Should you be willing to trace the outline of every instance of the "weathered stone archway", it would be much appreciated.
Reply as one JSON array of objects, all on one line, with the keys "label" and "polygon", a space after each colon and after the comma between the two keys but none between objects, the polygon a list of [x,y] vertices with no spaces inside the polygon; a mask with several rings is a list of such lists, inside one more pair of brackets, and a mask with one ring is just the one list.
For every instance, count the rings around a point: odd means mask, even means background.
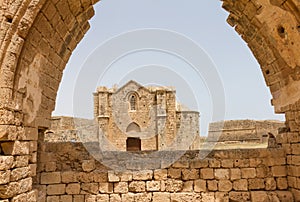
[{"label": "weathered stone archway", "polygon": [[[94,14],[93,6],[98,0],[10,0],[0,0],[0,115],[1,175],[4,176],[0,186],[0,198],[17,199],[21,197],[27,197],[28,201],[34,201],[35,193],[32,189],[32,178],[35,174],[36,169],[38,130],[49,127],[49,119],[54,108],[57,90],[62,76],[62,72],[72,52],[90,27],[88,21]],[[286,114],[287,131],[282,140],[282,145],[286,149],[289,187],[293,192],[298,200],[300,200],[299,177],[300,140],[299,136],[300,88],[300,2],[296,0],[223,0],[223,6],[229,13],[228,22],[241,36],[246,42],[261,66],[263,74],[273,96],[272,102],[276,112]],[[11,173],[24,173],[13,179]]]}]

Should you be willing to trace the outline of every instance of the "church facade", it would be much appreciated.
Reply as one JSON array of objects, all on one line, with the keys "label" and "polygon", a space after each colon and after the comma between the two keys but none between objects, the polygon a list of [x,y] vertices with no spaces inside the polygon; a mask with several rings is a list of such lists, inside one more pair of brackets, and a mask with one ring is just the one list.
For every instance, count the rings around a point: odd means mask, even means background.
[{"label": "church facade", "polygon": [[197,141],[199,137],[199,112],[194,111],[182,110],[180,106],[176,101],[176,92],[173,88],[167,87],[145,87],[134,81],[130,81],[120,88],[113,88],[109,89],[105,87],[98,87],[94,95],[94,117],[98,124],[99,128],[99,141],[103,150],[114,151],[130,151],[163,150],[188,150],[198,148]]}]

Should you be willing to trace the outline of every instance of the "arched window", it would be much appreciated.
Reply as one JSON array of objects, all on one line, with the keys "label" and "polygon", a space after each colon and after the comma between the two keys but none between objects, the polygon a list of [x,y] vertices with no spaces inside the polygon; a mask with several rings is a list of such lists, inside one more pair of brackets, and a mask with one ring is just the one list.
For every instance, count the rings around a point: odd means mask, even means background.
[{"label": "arched window", "polygon": [[137,98],[135,94],[131,94],[129,98],[130,106],[130,110],[136,110],[137,106]]}]

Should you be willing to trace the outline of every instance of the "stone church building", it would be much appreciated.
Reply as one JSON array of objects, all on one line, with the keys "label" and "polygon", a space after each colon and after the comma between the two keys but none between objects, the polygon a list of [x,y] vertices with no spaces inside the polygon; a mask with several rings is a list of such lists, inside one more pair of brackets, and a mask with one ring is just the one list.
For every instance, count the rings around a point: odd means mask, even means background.
[{"label": "stone church building", "polygon": [[105,150],[114,151],[134,151],[157,150],[185,150],[197,148],[197,140],[199,137],[199,112],[185,110],[181,110],[182,107],[176,102],[176,93],[174,89],[169,87],[145,87],[134,81],[130,81],[123,86],[117,89],[116,87],[109,89],[105,87],[98,87],[94,95],[94,117],[99,125],[99,138],[101,145]]}]

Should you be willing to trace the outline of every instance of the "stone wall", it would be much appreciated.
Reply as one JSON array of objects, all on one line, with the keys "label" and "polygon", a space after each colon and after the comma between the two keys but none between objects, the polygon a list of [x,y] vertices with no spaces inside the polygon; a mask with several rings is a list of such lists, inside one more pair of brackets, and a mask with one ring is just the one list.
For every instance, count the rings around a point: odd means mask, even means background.
[{"label": "stone wall", "polygon": [[275,138],[278,134],[278,130],[286,128],[284,122],[272,120],[230,120],[228,121],[212,123],[209,126],[209,130],[208,141],[231,142],[251,142],[262,143],[262,137],[271,133]]},{"label": "stone wall", "polygon": [[[185,201],[251,201],[293,201],[293,195],[288,191],[287,170],[285,154],[283,148],[267,149],[213,151],[204,159],[200,158],[206,151],[189,151],[169,166],[163,167],[165,159],[160,159],[153,168],[141,169],[127,166],[125,170],[119,172],[111,170],[94,159],[86,150],[81,143],[41,143],[39,153],[38,171],[35,183],[35,187],[39,190],[38,202],[51,201],[77,202],[82,201],[94,202],[120,201],[128,202],[133,201],[152,201],[156,202]],[[121,152],[110,155],[115,158],[115,162],[122,162],[126,156]],[[166,152],[164,156],[170,155],[175,156],[173,152]],[[147,155],[144,151],[135,155]]]},{"label": "stone wall", "polygon": [[49,142],[85,142],[98,141],[98,128],[97,123],[93,120],[78,118],[62,116],[51,117],[51,125],[50,127],[45,133],[44,141]]},{"label": "stone wall", "polygon": [[[178,150],[195,150],[200,149],[204,142],[211,142],[218,141],[217,146],[230,145],[232,147],[236,146],[251,147],[246,143],[250,143],[257,147],[267,147],[268,136],[267,138],[262,137],[270,133],[277,137],[278,135],[278,131],[282,131],[286,130],[284,122],[278,121],[272,121],[264,120],[266,121],[250,120],[235,120],[225,121],[222,129],[220,129],[220,123],[218,122],[210,124],[209,134],[208,138],[199,135],[199,123],[196,118],[199,116],[198,112],[183,111],[176,113],[177,120],[176,121],[177,132],[178,134],[172,146]],[[98,141],[98,123],[94,120],[83,119],[63,116],[51,117],[51,126],[45,133],[45,141],[50,142],[89,142]]]},{"label": "stone wall", "polygon": [[[4,201],[36,201],[35,191],[32,187],[32,180],[36,169],[40,170],[37,164],[37,140],[43,136],[43,131],[50,126],[51,113],[54,109],[57,92],[63,71],[73,51],[89,28],[88,20],[94,15],[93,5],[99,0],[37,0],[9,1],[0,0],[0,118],[1,174],[5,180],[0,185],[0,198]],[[247,44],[260,65],[263,75],[272,95],[271,102],[277,113],[285,113],[287,130],[280,134],[280,142],[286,155],[287,174],[288,186],[294,195],[296,201],[300,201],[299,150],[300,140],[299,136],[300,128],[299,114],[300,110],[300,79],[299,75],[300,57],[299,47],[300,39],[299,30],[300,16],[299,12],[300,2],[296,0],[224,0],[222,6],[229,14],[227,21]],[[20,168],[34,171],[17,177],[10,177],[20,172]],[[96,83],[98,78],[88,78]]]}]

